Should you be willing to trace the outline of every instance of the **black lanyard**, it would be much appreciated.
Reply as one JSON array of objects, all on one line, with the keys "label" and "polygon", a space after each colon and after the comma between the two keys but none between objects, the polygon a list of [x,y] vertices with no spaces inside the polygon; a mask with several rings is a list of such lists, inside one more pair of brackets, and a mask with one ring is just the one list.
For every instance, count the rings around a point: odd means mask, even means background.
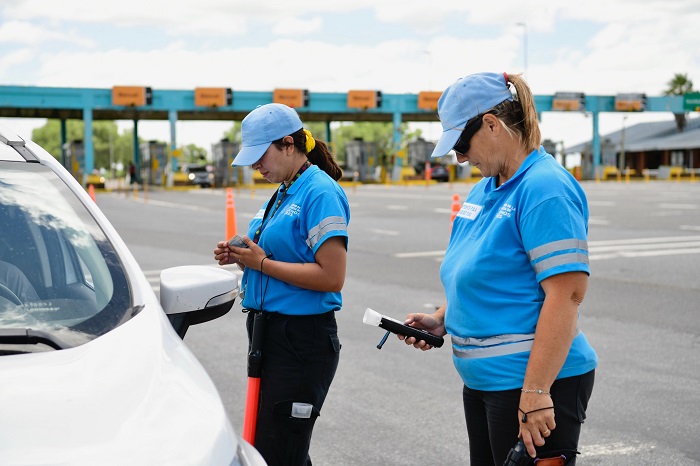
[{"label": "black lanyard", "polygon": [[[305,172],[307,168],[311,166],[311,163],[307,160],[302,166],[294,177],[290,182],[288,186],[282,183],[278,189],[272,196],[268,202],[261,224],[255,233],[253,239],[254,243],[258,244],[262,232],[267,225],[267,218],[271,211],[270,220],[272,218],[279,208],[286,194],[296,180]],[[276,207],[272,210],[273,205]],[[276,202],[272,202],[276,200]]]}]

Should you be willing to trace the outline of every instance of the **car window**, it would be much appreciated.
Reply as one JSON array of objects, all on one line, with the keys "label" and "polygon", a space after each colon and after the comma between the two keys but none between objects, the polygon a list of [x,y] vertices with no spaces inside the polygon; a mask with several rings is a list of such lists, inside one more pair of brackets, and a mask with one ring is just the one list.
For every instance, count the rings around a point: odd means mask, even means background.
[{"label": "car window", "polygon": [[49,333],[67,347],[78,345],[94,339],[119,325],[131,316],[131,295],[125,273],[116,252],[93,217],[70,189],[47,167],[33,163],[0,162],[0,329],[27,329]]}]

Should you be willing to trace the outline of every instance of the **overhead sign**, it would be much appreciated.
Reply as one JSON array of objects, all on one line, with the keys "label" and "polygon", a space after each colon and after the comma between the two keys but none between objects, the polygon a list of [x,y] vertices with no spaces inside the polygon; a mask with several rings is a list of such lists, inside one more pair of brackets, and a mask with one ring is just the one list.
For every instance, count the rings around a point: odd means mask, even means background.
[{"label": "overhead sign", "polygon": [[424,110],[429,110],[436,111],[438,106],[438,101],[442,94],[442,91],[421,91],[418,95],[418,100],[417,105],[419,109]]},{"label": "overhead sign", "polygon": [[306,107],[309,103],[309,92],[305,89],[275,89],[273,92],[273,102],[284,104],[292,108]]},{"label": "overhead sign", "polygon": [[647,98],[645,94],[641,93],[622,93],[616,95],[615,102],[615,110],[623,112],[626,111],[644,111],[646,107]]},{"label": "overhead sign", "polygon": [[212,107],[220,107],[232,105],[232,92],[230,88],[211,88],[199,87],[195,89],[195,106]]},{"label": "overhead sign", "polygon": [[553,99],[552,106],[552,110],[557,111],[584,111],[585,97],[584,93],[574,92],[557,92]]},{"label": "overhead sign", "polygon": [[700,93],[689,93],[684,95],[683,102],[683,106],[684,110],[689,111],[700,111]]},{"label": "overhead sign", "polygon": [[152,102],[152,89],[149,87],[127,86],[114,86],[112,89],[112,105],[119,106],[139,106],[150,105]]},{"label": "overhead sign", "polygon": [[382,95],[381,91],[352,90],[347,93],[347,107],[364,110],[381,107]]}]

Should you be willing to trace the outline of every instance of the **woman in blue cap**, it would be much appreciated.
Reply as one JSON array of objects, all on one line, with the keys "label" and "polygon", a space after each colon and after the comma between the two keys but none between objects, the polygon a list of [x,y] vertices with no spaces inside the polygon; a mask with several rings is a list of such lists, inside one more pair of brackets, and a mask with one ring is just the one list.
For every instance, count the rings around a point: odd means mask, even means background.
[{"label": "woman in blue cap", "polygon": [[[467,162],[479,168],[484,178],[474,186],[454,221],[451,236],[440,271],[447,302],[433,314],[409,314],[405,323],[441,335],[451,334],[454,364],[464,383],[463,400],[468,433],[471,465],[501,466],[520,437],[529,457],[559,458],[550,464],[575,464],[579,435],[593,385],[597,356],[578,327],[578,309],[586,294],[589,272],[587,242],[589,213],[586,196],[578,182],[540,145],[541,137],[532,93],[522,76],[503,73],[478,73],[461,78],[445,90],[437,104],[443,132],[432,156],[439,157],[454,149],[459,163]],[[426,351],[431,346],[410,337],[404,341]]]},{"label": "woman in blue cap", "polygon": [[305,129],[296,111],[283,104],[266,104],[250,112],[242,122],[242,147],[232,165],[249,165],[270,182],[281,184],[273,196],[251,220],[247,236],[243,238],[246,247],[235,247],[220,241],[213,253],[220,265],[236,263],[244,270],[242,281],[243,296],[242,307],[249,311],[247,322],[249,337],[255,314],[262,313],[265,321],[262,349],[262,369],[255,445],[269,465],[311,465],[308,453],[314,423],[319,414],[338,365],[340,347],[335,316],[342,306],[341,290],[345,281],[349,214],[348,198],[337,182],[342,173],[324,142],[317,140]]}]

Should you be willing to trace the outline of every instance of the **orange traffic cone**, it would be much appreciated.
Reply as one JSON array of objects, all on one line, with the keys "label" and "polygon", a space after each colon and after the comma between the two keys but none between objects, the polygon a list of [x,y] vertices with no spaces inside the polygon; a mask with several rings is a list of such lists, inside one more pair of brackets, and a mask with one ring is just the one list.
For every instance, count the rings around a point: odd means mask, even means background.
[{"label": "orange traffic cone", "polygon": [[451,209],[451,224],[450,229],[452,229],[452,225],[457,215],[461,209],[461,205],[459,195],[457,194],[453,194],[453,197]]},{"label": "orange traffic cone", "polygon": [[235,206],[232,188],[227,188],[226,193],[226,238],[229,239],[236,235],[237,233],[236,221]]},{"label": "orange traffic cone", "polygon": [[88,188],[88,192],[91,198],[94,202],[96,202],[95,189],[93,184],[90,184]]}]

